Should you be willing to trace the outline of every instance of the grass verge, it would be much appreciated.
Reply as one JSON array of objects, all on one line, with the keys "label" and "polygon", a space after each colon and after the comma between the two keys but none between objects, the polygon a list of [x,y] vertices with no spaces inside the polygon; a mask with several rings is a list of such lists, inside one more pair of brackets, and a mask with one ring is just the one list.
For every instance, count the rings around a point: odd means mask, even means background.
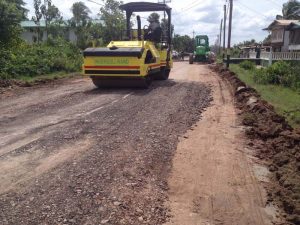
[{"label": "grass verge", "polygon": [[296,91],[289,88],[284,87],[277,85],[264,85],[255,83],[253,78],[254,76],[255,70],[246,70],[242,68],[237,65],[231,65],[230,70],[235,73],[240,79],[248,85],[256,89],[263,99],[267,101],[274,106],[277,113],[284,116],[292,127],[296,128],[300,128],[300,93]]}]

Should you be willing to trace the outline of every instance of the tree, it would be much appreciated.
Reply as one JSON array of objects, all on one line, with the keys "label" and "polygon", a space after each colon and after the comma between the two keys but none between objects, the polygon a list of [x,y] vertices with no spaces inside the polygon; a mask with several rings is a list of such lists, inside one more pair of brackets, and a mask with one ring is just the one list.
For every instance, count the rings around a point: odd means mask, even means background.
[{"label": "tree", "polygon": [[22,20],[26,20],[27,18],[27,14],[29,10],[24,7],[26,3],[22,0],[11,0],[9,1],[16,4],[16,8],[21,12],[22,16]]},{"label": "tree", "polygon": [[92,42],[97,46],[103,46],[103,37],[102,39],[103,33],[103,27],[101,23],[92,23],[88,30],[89,34],[88,42]]},{"label": "tree", "polygon": [[190,53],[194,51],[194,41],[190,36],[186,35],[182,36],[177,34],[177,35],[174,36],[173,41],[173,45],[175,50],[179,52],[190,52]]},{"label": "tree", "polygon": [[75,33],[77,37],[77,46],[83,49],[87,46],[87,44],[91,38],[90,30],[92,25],[89,15],[91,12],[89,8],[82,2],[76,2],[72,5],[71,9],[73,16],[70,21],[71,25],[71,26],[75,28]]},{"label": "tree", "polygon": [[159,14],[154,12],[155,13],[151,13],[148,17],[147,20],[150,24],[150,22],[155,22],[160,23],[160,15]]},{"label": "tree", "polygon": [[76,2],[72,5],[71,9],[73,16],[71,19],[72,22],[74,23],[75,27],[85,26],[90,19],[89,15],[91,12],[89,8],[82,2]]},{"label": "tree", "polygon": [[248,46],[253,46],[261,44],[262,43],[258,43],[255,39],[250,39],[252,40],[246,40],[235,45],[235,47]]},{"label": "tree", "polygon": [[[44,0],[42,5],[41,0],[34,0],[34,3],[35,15],[32,19],[37,25],[37,41],[39,42],[42,38],[42,34],[43,34],[40,29],[40,22],[42,18],[44,19],[47,38],[48,40],[48,37],[49,33],[57,33],[55,29],[59,29],[59,24],[63,23],[62,22],[62,17],[60,12],[58,8],[54,5],[53,5],[51,0]],[[51,23],[53,20],[56,24],[55,25],[50,28]],[[50,30],[50,32],[49,32],[49,28]],[[56,28],[54,29],[55,26]]]},{"label": "tree", "polygon": [[104,5],[105,6],[101,7],[99,15],[104,24],[103,31],[103,39],[104,43],[108,43],[113,40],[120,40],[122,37],[122,35],[125,30],[126,26],[126,22],[125,17],[123,13],[119,8],[120,4],[122,3],[116,0],[107,0]]},{"label": "tree", "polygon": [[41,0],[34,0],[34,4],[35,16],[32,17],[32,19],[35,23],[37,26],[37,41],[39,44],[41,37],[42,39],[42,34],[40,30],[40,21],[42,17],[42,14],[40,9],[41,5]]},{"label": "tree", "polygon": [[44,0],[44,4],[40,6],[40,10],[43,17],[45,21],[45,25],[47,37],[48,37],[49,29],[48,31],[51,22],[53,21],[62,20],[62,17],[59,10],[56,6],[52,4],[52,0]]},{"label": "tree", "polygon": [[18,41],[19,43],[20,38],[19,38],[21,30],[20,23],[26,16],[27,11],[24,7],[25,3],[21,0],[0,0],[0,44],[3,48],[3,46],[16,45]]},{"label": "tree", "polygon": [[270,45],[271,41],[271,34],[270,34],[263,40],[263,44],[266,45]]},{"label": "tree", "polygon": [[300,20],[300,2],[297,0],[289,0],[287,3],[283,4],[282,13],[282,15],[278,15],[277,14],[276,19],[279,19]]}]

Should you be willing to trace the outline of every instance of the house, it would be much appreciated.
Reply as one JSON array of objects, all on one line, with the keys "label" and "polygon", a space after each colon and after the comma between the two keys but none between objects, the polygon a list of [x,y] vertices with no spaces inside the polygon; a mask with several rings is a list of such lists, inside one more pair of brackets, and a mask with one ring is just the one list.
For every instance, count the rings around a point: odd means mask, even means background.
[{"label": "house", "polygon": [[[41,20],[39,26],[33,21],[31,20],[27,20],[29,21],[22,21],[20,25],[23,29],[21,36],[27,43],[31,44],[37,41],[38,28],[39,30],[40,28],[41,37],[40,35],[41,41],[45,41],[47,40],[47,36],[46,25],[44,20]],[[77,36],[75,32],[75,28],[71,26],[68,20],[62,21],[63,22],[59,24],[60,29],[63,29],[63,32],[65,36],[65,39],[73,43],[77,43]],[[104,24],[102,20],[96,19],[90,21],[92,25],[93,24]]]},{"label": "house", "polygon": [[[289,46],[294,45],[290,42],[291,40],[291,36],[295,34],[295,30],[300,29],[296,27],[299,22],[298,20],[274,20],[267,28],[263,29],[271,32],[271,45],[274,52],[283,52],[294,51],[294,48]],[[295,23],[295,26],[291,25]],[[297,43],[300,40],[296,40]],[[297,33],[299,32],[298,30]],[[297,36],[292,36],[295,37]]]},{"label": "house", "polygon": [[290,33],[289,38],[290,38],[289,42],[289,50],[292,51],[299,51],[300,53],[300,21],[296,22],[292,22],[287,28],[287,29]]},{"label": "house", "polygon": [[256,58],[261,57],[261,54],[268,53],[270,52],[270,48],[272,47],[264,45],[256,44],[257,45],[252,45],[244,46],[240,47],[241,51],[240,56],[240,58]]},{"label": "house", "polygon": [[[21,34],[22,39],[24,39],[27,43],[31,44],[35,42],[36,42],[37,38],[38,29],[40,29],[41,37],[41,41],[45,41],[47,40],[47,36],[46,25],[44,20],[41,20],[39,26],[33,21],[31,20],[27,20],[29,21],[22,21],[21,24],[20,24],[23,29],[22,33]],[[78,40],[77,39],[74,28],[71,28],[73,27],[66,25],[68,24],[67,21],[63,21],[63,23],[59,25],[62,29],[64,28],[66,29],[65,36],[66,40],[68,40],[74,43]]]}]

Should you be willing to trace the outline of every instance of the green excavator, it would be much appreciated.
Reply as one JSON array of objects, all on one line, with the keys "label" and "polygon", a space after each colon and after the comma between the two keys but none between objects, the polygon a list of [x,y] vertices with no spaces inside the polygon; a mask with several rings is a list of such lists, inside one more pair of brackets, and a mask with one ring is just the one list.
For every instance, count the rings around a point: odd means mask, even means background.
[{"label": "green excavator", "polygon": [[209,39],[207,35],[197,35],[195,38],[195,48],[194,53],[190,54],[189,59],[189,63],[192,64],[195,62],[210,62],[211,60],[209,43]]}]

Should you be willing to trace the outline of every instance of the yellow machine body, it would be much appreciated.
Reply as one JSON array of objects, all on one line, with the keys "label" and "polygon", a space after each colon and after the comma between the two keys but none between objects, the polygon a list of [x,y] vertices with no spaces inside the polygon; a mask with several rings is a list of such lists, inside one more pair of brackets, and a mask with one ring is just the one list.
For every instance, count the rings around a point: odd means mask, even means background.
[{"label": "yellow machine body", "polygon": [[[173,63],[171,55],[171,42],[172,38],[171,29],[171,8],[164,4],[144,2],[132,2],[120,6],[120,8],[126,12],[127,41],[111,41],[107,47],[91,48],[85,49],[83,53],[84,59],[83,74],[90,77],[96,86],[100,87],[125,85],[148,87],[153,79],[160,80],[167,80]],[[134,12],[147,12],[150,11],[163,11],[167,13],[168,17],[168,27],[164,32],[160,26],[147,27],[149,29],[141,28],[141,18],[138,14],[137,19],[138,30],[132,30],[130,18]],[[166,36],[163,36],[165,31]]]},{"label": "yellow machine body", "polygon": [[[149,41],[112,41],[105,50],[107,53],[96,55],[98,54],[84,54],[84,63],[83,67],[84,75],[88,76],[107,77],[145,77],[151,74],[155,80],[155,75],[159,75],[161,71],[168,70],[172,69],[172,60],[167,63],[167,50],[162,47],[158,46],[156,48],[155,44]],[[90,48],[85,51],[90,52],[104,51],[104,48]],[[116,51],[119,49],[123,50],[120,52]]]}]

